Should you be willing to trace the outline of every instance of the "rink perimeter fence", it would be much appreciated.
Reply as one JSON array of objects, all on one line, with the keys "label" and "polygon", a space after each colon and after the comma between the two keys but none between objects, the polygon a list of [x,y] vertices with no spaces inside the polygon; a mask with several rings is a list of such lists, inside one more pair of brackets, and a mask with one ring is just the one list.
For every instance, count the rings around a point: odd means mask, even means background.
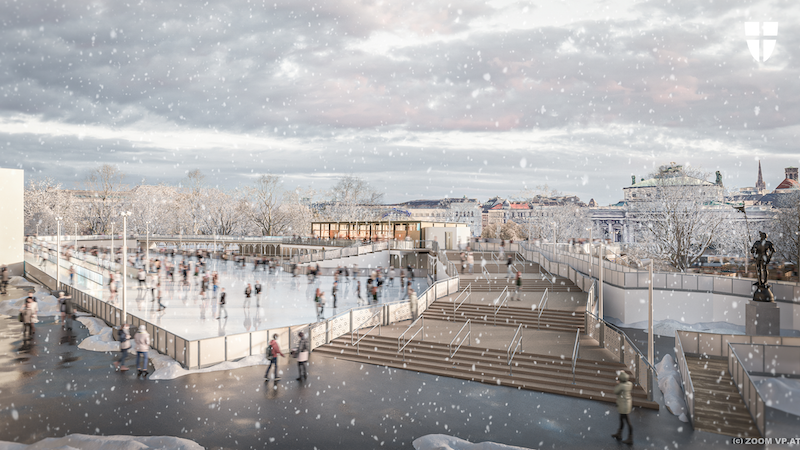
[{"label": "rink perimeter fence", "polygon": [[[353,308],[321,322],[215,337],[189,340],[169,331],[154,323],[128,313],[123,321],[121,308],[102,300],[62,282],[58,287],[54,278],[26,260],[24,265],[26,277],[36,281],[53,291],[63,290],[70,295],[74,306],[104,321],[111,327],[119,327],[127,321],[134,330],[143,324],[151,337],[153,349],[174,359],[186,369],[203,368],[227,361],[234,361],[248,356],[265,355],[268,343],[274,333],[278,335],[278,344],[284,348],[294,348],[299,341],[298,333],[303,332],[308,338],[312,350],[354,330],[379,323],[385,325],[412,319],[412,306],[409,300]],[[454,277],[434,282],[423,292],[416,297],[416,313],[421,315],[436,299],[458,292],[459,279]]]}]

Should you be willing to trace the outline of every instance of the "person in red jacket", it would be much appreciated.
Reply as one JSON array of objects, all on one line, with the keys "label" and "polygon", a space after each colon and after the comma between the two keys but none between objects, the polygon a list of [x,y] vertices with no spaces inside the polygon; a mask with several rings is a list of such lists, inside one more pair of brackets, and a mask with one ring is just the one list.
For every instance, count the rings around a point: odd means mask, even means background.
[{"label": "person in red jacket", "polygon": [[274,366],[275,367],[274,374],[274,380],[280,380],[280,377],[278,375],[278,355],[285,357],[285,356],[280,350],[279,346],[277,342],[278,335],[273,333],[273,339],[269,343],[267,349],[267,357],[270,361],[269,365],[265,374],[265,379],[269,379],[269,373],[270,369]]}]

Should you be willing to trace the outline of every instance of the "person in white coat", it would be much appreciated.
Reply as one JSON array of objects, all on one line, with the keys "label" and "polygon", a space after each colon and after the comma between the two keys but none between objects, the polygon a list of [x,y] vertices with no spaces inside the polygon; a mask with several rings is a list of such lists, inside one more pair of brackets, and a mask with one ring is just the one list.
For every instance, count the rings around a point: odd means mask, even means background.
[{"label": "person in white coat", "polygon": [[[150,346],[150,336],[146,329],[145,325],[140,325],[134,339],[137,356],[136,362],[137,370],[137,378],[140,376],[145,377],[149,374],[148,370],[148,354]],[[143,361],[143,365],[139,363]]]}]

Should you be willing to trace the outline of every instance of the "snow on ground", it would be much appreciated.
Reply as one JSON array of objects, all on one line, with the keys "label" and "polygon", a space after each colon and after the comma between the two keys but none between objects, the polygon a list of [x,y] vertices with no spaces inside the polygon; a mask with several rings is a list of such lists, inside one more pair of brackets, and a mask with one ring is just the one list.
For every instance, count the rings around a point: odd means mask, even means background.
[{"label": "snow on ground", "polygon": [[0,441],[0,450],[60,450],[65,449],[88,450],[137,450],[160,449],[185,450],[200,450],[204,448],[193,441],[181,438],[169,436],[93,436],[81,434],[73,434],[58,438],[47,438],[30,445],[4,441]]},{"label": "snow on ground", "polygon": [[441,434],[431,434],[415,439],[412,444],[415,450],[528,450],[527,448],[512,446],[491,442],[472,443],[455,437]]},{"label": "snow on ground", "polygon": [[[38,307],[38,317],[49,316],[55,316],[60,314],[60,309],[57,300],[54,296],[50,295],[50,291],[45,289],[38,285],[28,283],[27,281],[23,280],[27,284],[24,286],[35,287],[34,295],[37,299]],[[16,299],[11,299],[0,302],[0,314],[11,316],[17,316],[25,301],[27,295]],[[17,285],[23,285],[21,283]]]},{"label": "snow on ground", "polygon": [[[685,323],[670,319],[654,322],[654,334],[664,336],[674,336],[676,330],[692,331],[723,334],[728,334],[745,335],[745,326],[731,324],[727,322],[704,322],[692,324]],[[648,327],[648,321],[642,321],[629,324],[622,323],[620,320],[612,317],[606,317],[607,321],[621,328],[629,328],[646,330]]]},{"label": "snow on ground", "polygon": [[800,380],[787,378],[769,377],[752,376],[752,378],[757,390],[762,397],[767,406],[773,408],[792,414],[800,416]]},{"label": "snow on ground", "polygon": [[17,276],[12,276],[9,281],[9,284],[16,287],[41,287],[40,285],[29,281],[23,277]]},{"label": "snow on ground", "polygon": [[91,336],[83,340],[77,347],[86,350],[104,352],[115,351],[119,351],[119,343],[115,341],[112,335],[113,331],[110,327],[106,326],[105,322],[96,318],[88,316],[81,316],[76,319],[86,326],[89,331]]},{"label": "snow on ground", "polygon": [[681,387],[681,378],[671,354],[666,354],[656,366],[658,385],[663,395],[665,404],[670,412],[678,417],[682,422],[688,422],[684,397]]}]

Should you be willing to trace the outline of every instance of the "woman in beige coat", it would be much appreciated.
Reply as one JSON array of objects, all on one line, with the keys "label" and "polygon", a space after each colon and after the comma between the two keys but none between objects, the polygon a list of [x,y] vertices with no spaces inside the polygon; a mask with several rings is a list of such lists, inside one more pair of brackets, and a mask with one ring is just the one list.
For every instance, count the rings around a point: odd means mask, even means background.
[{"label": "woman in beige coat", "polygon": [[618,440],[621,440],[624,426],[624,423],[627,423],[629,431],[628,438],[623,442],[632,446],[633,441],[632,434],[632,427],[628,416],[632,409],[632,383],[628,379],[628,374],[625,372],[621,372],[618,378],[618,382],[614,389],[618,411],[620,415],[620,423],[616,434],[611,436]]}]

